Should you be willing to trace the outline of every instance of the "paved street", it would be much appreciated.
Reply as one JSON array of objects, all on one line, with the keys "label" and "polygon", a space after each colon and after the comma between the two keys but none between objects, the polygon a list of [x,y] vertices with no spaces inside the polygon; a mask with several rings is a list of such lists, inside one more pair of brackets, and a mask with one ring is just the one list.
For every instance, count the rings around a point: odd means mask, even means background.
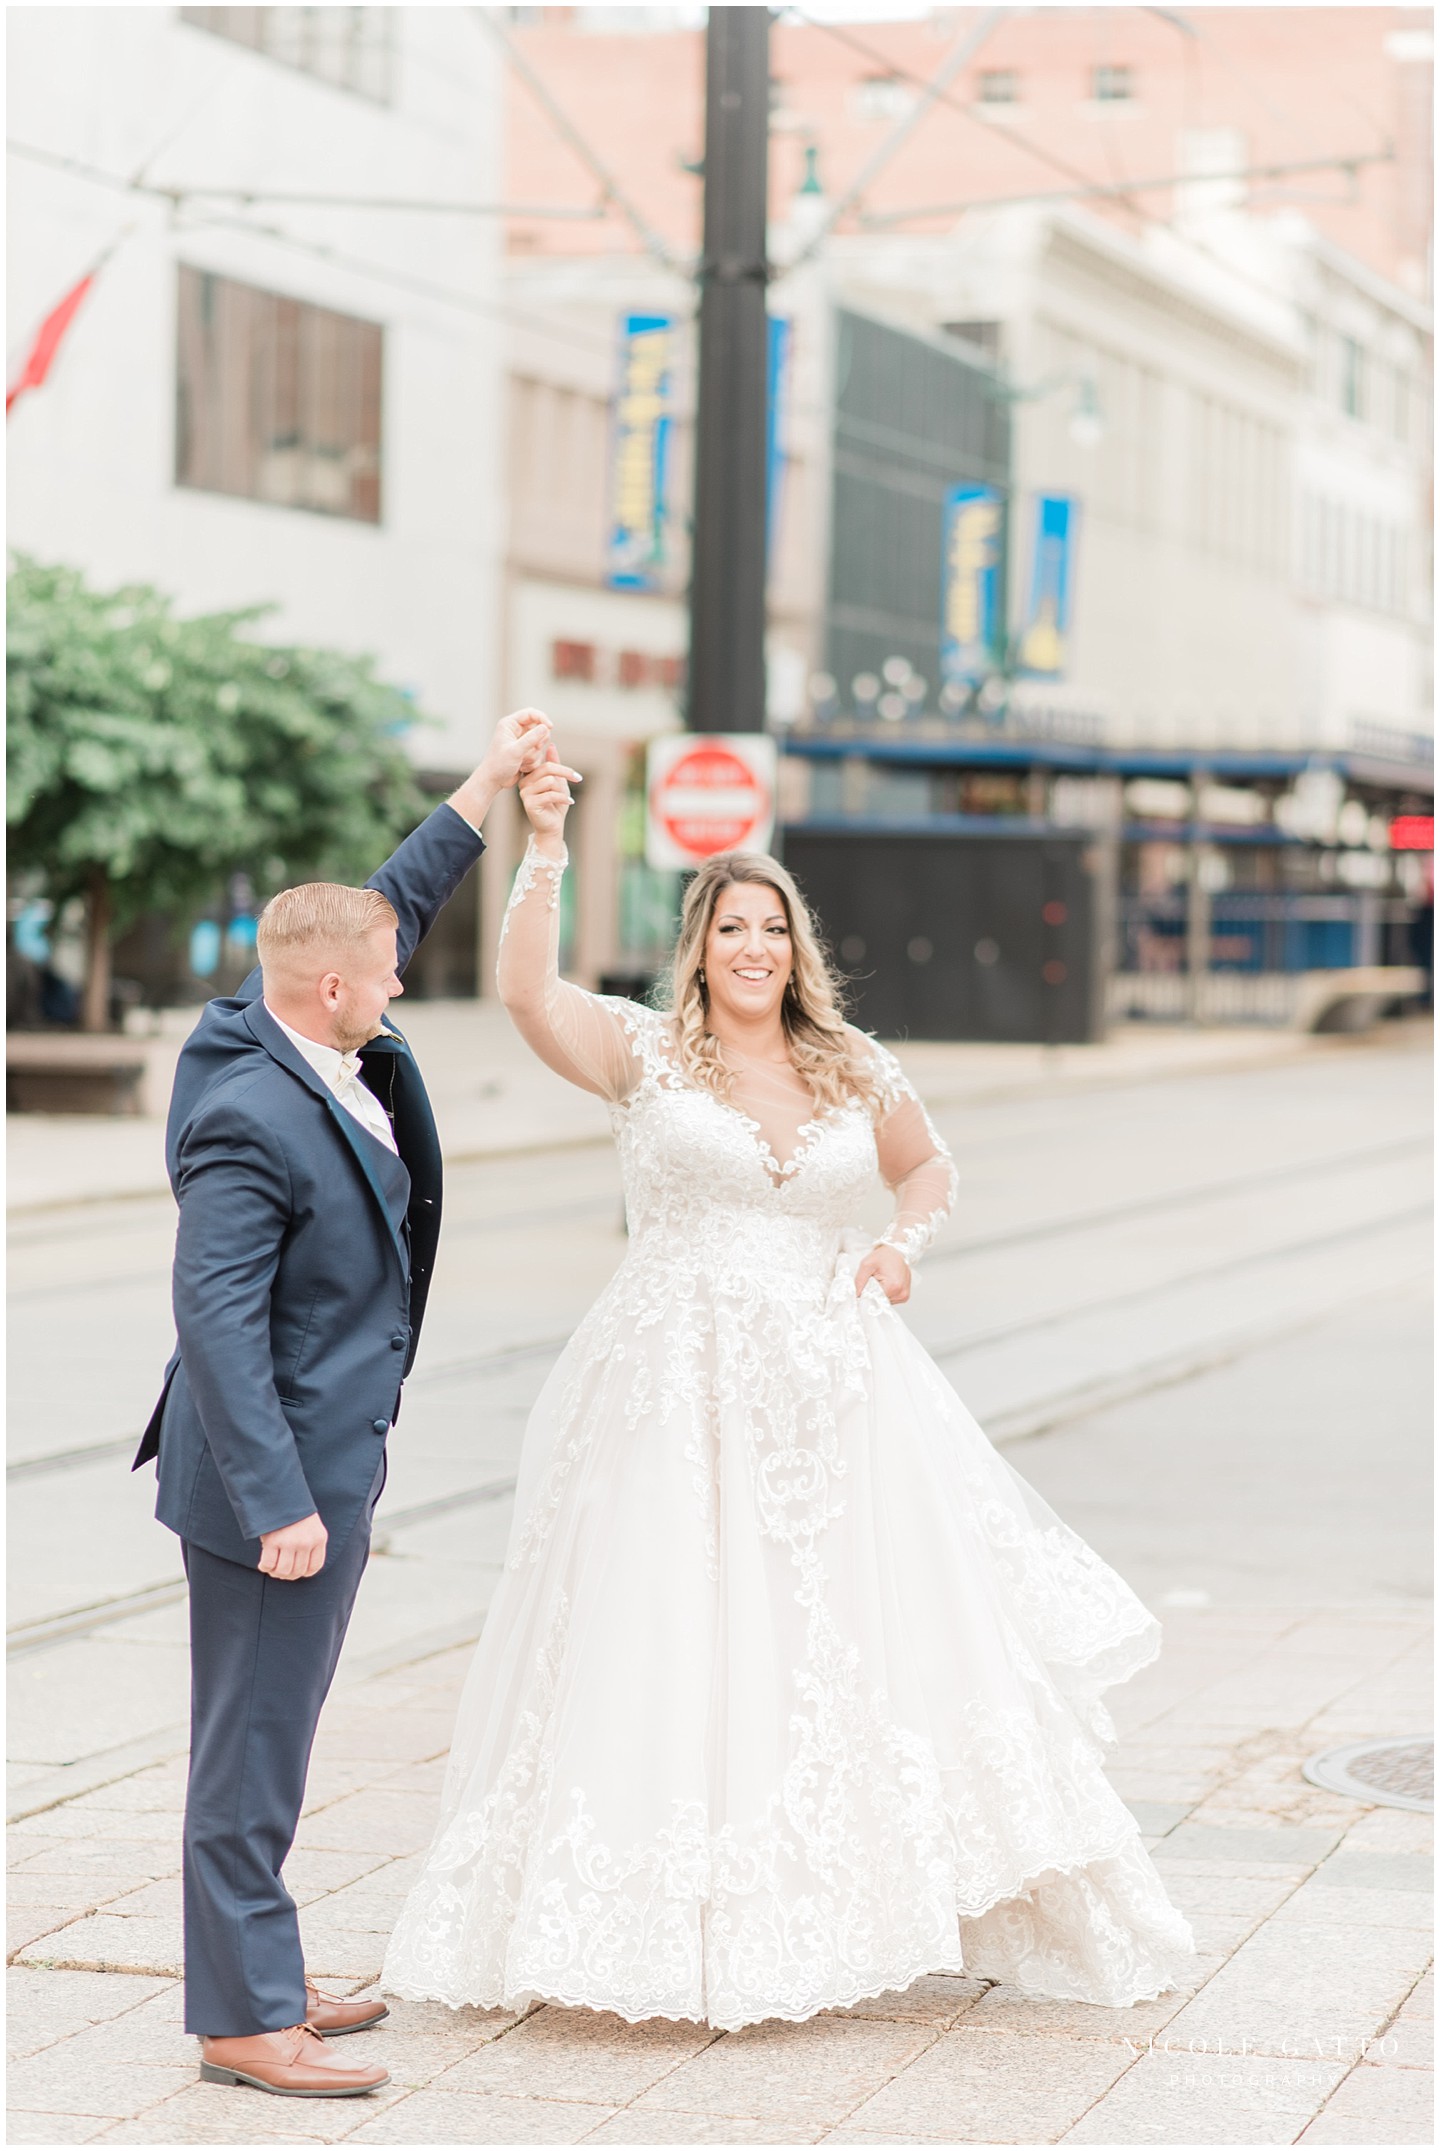
[{"label": "paved street", "polygon": [[[333,2107],[199,2086],[179,2021],[178,1833],[186,1694],[183,1583],[173,1541],[150,1520],[153,1478],[125,1470],[171,1343],[166,1277],[174,1211],[157,1183],[155,1122],[13,1126],[10,1511],[11,2141],[77,2141],[1350,2143],[1429,2142],[1429,1817],[1356,1803],[1309,1786],[1298,1765],[1328,1744],[1431,1730],[1428,1660],[1428,1031],[1408,1023],[1361,1040],[1139,1032],[1090,1051],[916,1047],[904,1055],[958,1157],[962,1198],[909,1310],[914,1326],[1010,1459],[1164,1617],[1165,1655],[1112,1700],[1122,1740],[1112,1768],[1201,1944],[1191,1990],[1123,2013],[1033,2003],[965,1978],[943,1978],[810,2024],[727,2035],[543,2009],[523,2019],[402,2007],[368,2045],[395,2077],[383,2095]],[[396,1436],[376,1547],[312,1774],[310,1805],[289,1870],[313,1972],[357,1991],[375,1978],[386,1930],[429,1832],[455,1697],[502,1556],[523,1417],[562,1339],[619,1259],[624,1226],[602,1111],[519,1059],[490,1011],[410,1009],[450,1152],[446,1234],[422,1355]]]}]

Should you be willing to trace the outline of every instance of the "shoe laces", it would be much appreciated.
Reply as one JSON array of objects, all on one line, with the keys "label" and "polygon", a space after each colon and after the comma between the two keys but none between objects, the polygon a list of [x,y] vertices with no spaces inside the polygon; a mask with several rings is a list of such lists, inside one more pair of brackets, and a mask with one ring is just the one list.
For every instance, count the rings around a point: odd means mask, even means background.
[{"label": "shoe laces", "polygon": [[[329,2050],[320,2034],[307,2022],[302,2022],[286,2029],[282,2036],[298,2038],[302,2045],[308,2040],[317,2041],[328,2054]],[[297,2046],[296,2055],[301,2050]]]}]

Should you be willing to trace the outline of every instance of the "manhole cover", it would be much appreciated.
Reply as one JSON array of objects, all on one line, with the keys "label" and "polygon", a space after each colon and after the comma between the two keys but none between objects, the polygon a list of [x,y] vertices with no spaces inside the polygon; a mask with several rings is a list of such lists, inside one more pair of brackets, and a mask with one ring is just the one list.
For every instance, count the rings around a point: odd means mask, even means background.
[{"label": "manhole cover", "polygon": [[1410,1739],[1370,1740],[1326,1751],[1303,1763],[1303,1777],[1317,1786],[1368,1803],[1427,1812],[1434,1809],[1434,1741]]}]

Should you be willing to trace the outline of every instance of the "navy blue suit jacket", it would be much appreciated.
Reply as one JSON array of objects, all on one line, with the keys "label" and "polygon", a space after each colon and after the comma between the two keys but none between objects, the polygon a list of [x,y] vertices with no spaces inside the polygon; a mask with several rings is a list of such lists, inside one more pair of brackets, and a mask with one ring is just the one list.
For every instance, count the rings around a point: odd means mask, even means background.
[{"label": "navy blue suit jacket", "polygon": [[[441,1157],[434,1119],[417,1065],[401,1037],[376,1039],[363,1052],[365,1080],[391,1111],[399,1158],[348,1114],[264,1008],[258,969],[234,996],[209,1002],[179,1059],[167,1129],[167,1166],[179,1209],[173,1293],[178,1342],[134,1468],[159,1454],[157,1518],[182,1537],[225,1559],[256,1565],[261,1535],[318,1511],[335,1551],[360,1518],[418,1341],[440,1225]],[[484,848],[479,836],[449,806],[441,806],[370,880],[398,913],[397,967],[400,972]]]}]

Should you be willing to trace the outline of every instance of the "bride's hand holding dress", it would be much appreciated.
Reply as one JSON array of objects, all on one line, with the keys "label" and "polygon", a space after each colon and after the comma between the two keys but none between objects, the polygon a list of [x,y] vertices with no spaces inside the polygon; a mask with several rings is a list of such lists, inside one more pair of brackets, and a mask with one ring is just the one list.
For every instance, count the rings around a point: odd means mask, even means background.
[{"label": "bride's hand holding dress", "polygon": [[[698,996],[692,961],[671,1014],[588,993],[558,976],[559,898],[571,774],[553,760],[521,785],[532,832],[502,933],[498,983],[515,1024],[548,1067],[608,1101],[625,1178],[629,1239],[622,1265],[546,1380],[526,1430],[508,1558],[463,1696],[436,1837],[388,1949],[385,1986],[409,1997],[508,2008],[532,1999],[733,2027],[766,2018],[801,2019],[946,1969],[1004,1981],[1031,1994],[1117,2006],[1164,1991],[1192,1958],[1193,1942],[1102,1769],[1103,1690],[1155,1656],[1159,1628],[1130,1590],[1000,1458],[895,1309],[954,1198],[954,1165],[895,1058],[826,1008],[807,1031],[800,897],[773,862],[736,862],[734,885],[710,876],[703,963],[735,969],[720,932],[771,933],[727,1004],[718,973]],[[799,984],[779,1053],[741,1019],[771,973]],[[852,1222],[878,1174],[895,1193],[892,1223],[873,1245]]]}]

